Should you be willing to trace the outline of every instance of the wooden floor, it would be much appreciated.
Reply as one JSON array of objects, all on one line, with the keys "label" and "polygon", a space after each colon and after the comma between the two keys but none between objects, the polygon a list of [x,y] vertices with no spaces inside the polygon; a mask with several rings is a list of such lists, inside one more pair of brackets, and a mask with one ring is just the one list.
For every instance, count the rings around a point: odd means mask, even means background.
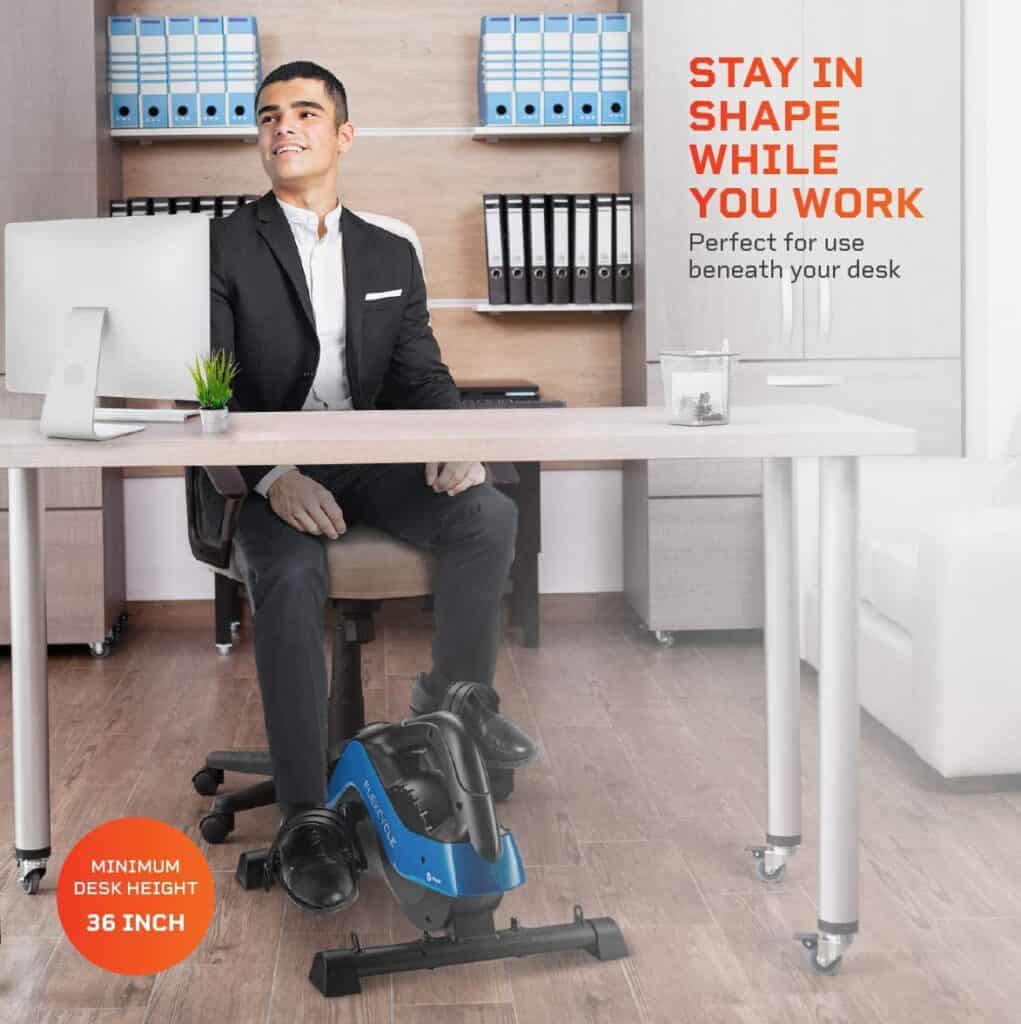
[{"label": "wooden floor", "polygon": [[[380,881],[363,877],[361,900],[346,914],[321,917],[304,914],[278,893],[244,893],[231,878],[238,851],[270,840],[276,820],[272,810],[243,814],[230,844],[204,848],[215,872],[218,906],[205,942],[188,961],[155,977],[119,976],[91,967],[62,936],[53,894],[64,854],[88,829],[116,816],[160,817],[197,837],[196,822],[210,802],[194,794],[189,779],[209,748],[264,745],[249,629],[227,659],[215,654],[205,607],[138,607],[112,657],[100,661],[73,650],[56,651],[50,661],[54,856],[40,896],[22,895],[8,854],[13,838],[9,656],[3,657],[0,699],[0,919],[0,1021],[63,1024],[194,1024],[347,1021],[363,1024],[545,1024],[657,1022],[1004,1022],[1021,1020],[1021,794],[1008,786],[942,786],[907,749],[865,715],[862,724],[861,933],[836,978],[813,976],[792,933],[815,928],[817,694],[815,676],[806,670],[802,685],[805,844],[779,886],[759,883],[744,845],[763,841],[765,826],[763,655],[758,635],[698,636],[666,651],[637,631],[613,600],[547,601],[543,647],[531,651],[508,641],[500,652],[497,682],[507,712],[541,742],[543,756],[523,774],[500,819],[514,831],[526,864],[528,884],[504,898],[498,925],[514,914],[526,925],[566,921],[577,903],[590,915],[615,916],[632,950],[629,959],[601,964],[581,952],[367,980],[361,997],[326,1001],[305,980],[313,952],[343,944],[355,929],[364,944],[413,937]],[[370,719],[402,715],[411,676],[428,665],[428,617],[407,608],[389,612],[364,662]]]}]

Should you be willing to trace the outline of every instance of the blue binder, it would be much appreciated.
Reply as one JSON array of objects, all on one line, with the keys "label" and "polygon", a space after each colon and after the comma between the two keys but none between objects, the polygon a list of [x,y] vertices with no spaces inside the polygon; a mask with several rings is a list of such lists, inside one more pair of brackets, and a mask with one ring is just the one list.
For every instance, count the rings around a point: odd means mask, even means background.
[{"label": "blue binder", "polygon": [[513,123],[513,98],[514,76],[513,25],[511,15],[483,16],[481,20],[478,78],[479,110],[480,124],[485,125],[509,125]]},{"label": "blue binder", "polygon": [[630,13],[614,13],[601,15],[600,54],[601,75],[600,86],[600,124],[630,124]]},{"label": "blue binder", "polygon": [[107,18],[107,80],[110,99],[110,122],[112,128],[139,128],[139,95],[138,40],[134,16],[112,16]]},{"label": "blue binder", "polygon": [[569,125],[571,121],[571,21],[570,15],[545,15],[543,19],[543,31],[542,124],[547,125]]},{"label": "blue binder", "polygon": [[140,126],[147,129],[169,128],[169,87],[166,26],[164,17],[138,17],[138,53],[140,88]]},{"label": "blue binder", "polygon": [[226,66],[227,110],[228,123],[233,126],[244,125],[254,126],[256,122],[254,105],[256,93],[260,79],[260,65],[256,17],[226,17],[225,62]]},{"label": "blue binder", "polygon": [[514,100],[514,125],[537,125],[541,124],[542,86],[542,21],[539,15],[516,15],[514,19],[514,78],[513,82]]},{"label": "blue binder", "polygon": [[191,16],[169,16],[167,21],[168,69],[170,100],[170,128],[198,127],[198,74],[195,18]]},{"label": "blue binder", "polygon": [[572,125],[597,125],[599,117],[600,56],[600,15],[574,15],[572,22],[571,88],[572,92]]},{"label": "blue binder", "polygon": [[226,73],[223,17],[198,17],[197,22],[197,50],[199,109],[199,124],[203,127],[225,127],[227,123],[226,116]]}]

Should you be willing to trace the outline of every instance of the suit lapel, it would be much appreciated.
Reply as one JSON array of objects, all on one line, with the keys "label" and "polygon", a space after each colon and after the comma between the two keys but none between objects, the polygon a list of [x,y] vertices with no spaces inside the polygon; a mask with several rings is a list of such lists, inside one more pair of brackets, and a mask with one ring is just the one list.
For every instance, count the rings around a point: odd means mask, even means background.
[{"label": "suit lapel", "polygon": [[359,368],[363,337],[363,315],[368,247],[364,222],[345,206],[342,211],[340,222],[343,242],[343,257],[345,281],[345,357],[352,397],[356,408],[360,407],[361,390],[359,386]]},{"label": "suit lapel", "polygon": [[261,197],[257,204],[258,222],[257,232],[263,237],[290,280],[307,319],[314,332],[315,328],[315,320],[304,272],[301,266],[298,250],[289,224],[272,190]]}]

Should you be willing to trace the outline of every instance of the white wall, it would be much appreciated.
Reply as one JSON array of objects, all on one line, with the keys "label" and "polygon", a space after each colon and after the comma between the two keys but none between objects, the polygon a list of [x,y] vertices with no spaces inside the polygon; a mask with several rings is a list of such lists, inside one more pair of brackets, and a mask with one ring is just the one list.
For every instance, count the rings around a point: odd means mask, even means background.
[{"label": "white wall", "polygon": [[964,173],[966,350],[968,454],[975,457],[998,458],[1011,453],[1010,440],[1021,403],[1021,279],[1018,240],[1021,236],[1021,207],[1017,194],[1017,167],[1021,159],[1021,134],[1017,126],[1017,40],[1021,35],[1021,6],[1007,0],[967,0],[965,7],[964,48],[965,84],[964,98],[965,138]]},{"label": "white wall", "polygon": [[[541,473],[542,525],[543,552],[539,563],[539,586],[542,593],[610,592],[622,590],[621,471],[551,471]],[[211,571],[193,559],[188,545],[184,487],[182,478],[129,478],[125,484],[127,598],[131,600],[170,600],[211,599],[214,593]]]}]

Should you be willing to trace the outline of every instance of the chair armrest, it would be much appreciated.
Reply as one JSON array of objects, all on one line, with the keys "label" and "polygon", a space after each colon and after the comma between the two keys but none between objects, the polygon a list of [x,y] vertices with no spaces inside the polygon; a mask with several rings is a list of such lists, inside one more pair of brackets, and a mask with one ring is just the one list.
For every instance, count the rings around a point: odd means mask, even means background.
[{"label": "chair armrest", "polygon": [[504,485],[512,485],[520,483],[520,476],[514,464],[510,462],[485,463],[487,482]]},{"label": "chair armrest", "polygon": [[230,567],[233,538],[243,503],[248,491],[240,471],[235,467],[192,467],[185,467],[185,476],[189,541],[192,552],[196,559],[221,569]]},{"label": "chair armrest", "polygon": [[247,495],[248,489],[243,477],[238,468],[233,466],[217,466],[213,467],[203,467],[215,489],[223,498],[240,501]]}]

